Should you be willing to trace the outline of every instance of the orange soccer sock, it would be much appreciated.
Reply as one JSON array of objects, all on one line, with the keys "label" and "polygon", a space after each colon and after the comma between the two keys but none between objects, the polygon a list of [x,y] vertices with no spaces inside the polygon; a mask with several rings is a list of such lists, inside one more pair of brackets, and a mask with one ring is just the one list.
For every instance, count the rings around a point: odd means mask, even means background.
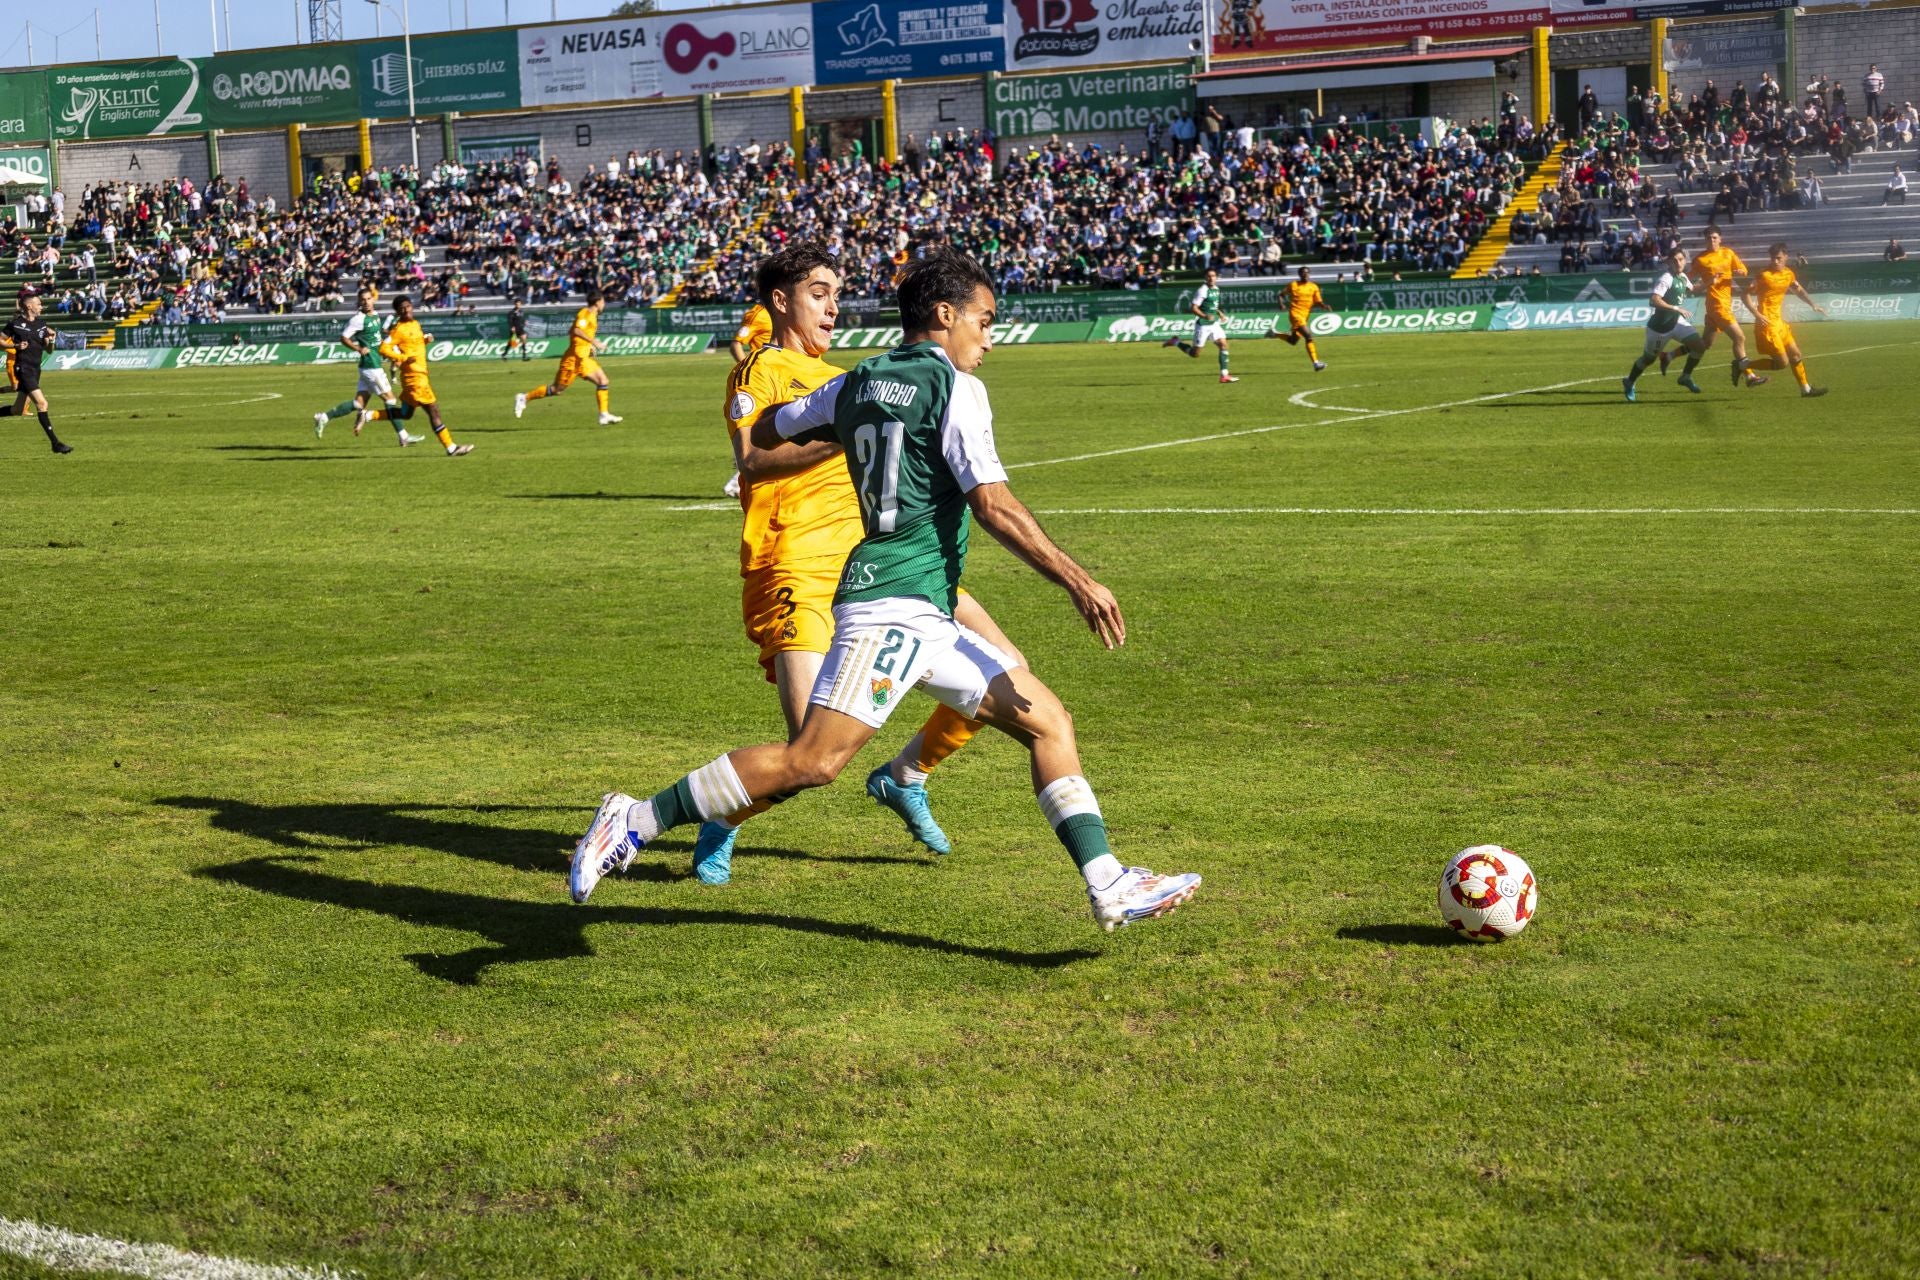
[{"label": "orange soccer sock", "polygon": [[1306,351],[1311,361],[1318,363],[1317,346],[1311,337],[1305,339]]},{"label": "orange soccer sock", "polygon": [[943,761],[967,743],[984,726],[982,721],[969,719],[942,704],[936,708],[921,729],[901,751],[894,761],[896,776],[906,785],[921,783]]},{"label": "orange soccer sock", "polygon": [[1794,361],[1791,366],[1791,371],[1798,384],[1804,389],[1810,385],[1803,361]]},{"label": "orange soccer sock", "polygon": [[444,426],[434,428],[435,435],[444,447],[452,448],[454,444],[450,431]]},{"label": "orange soccer sock", "polygon": [[544,384],[526,393],[527,400],[531,401],[544,398],[548,395],[548,386]]},{"label": "orange soccer sock", "polygon": [[604,415],[609,413],[610,391],[604,388],[596,390],[596,397],[599,413]]}]

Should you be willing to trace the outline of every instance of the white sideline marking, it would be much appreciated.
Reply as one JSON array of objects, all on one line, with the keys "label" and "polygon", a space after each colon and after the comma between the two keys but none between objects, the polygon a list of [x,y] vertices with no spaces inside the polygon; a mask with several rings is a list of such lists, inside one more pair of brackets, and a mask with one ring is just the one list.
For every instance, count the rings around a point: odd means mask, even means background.
[{"label": "white sideline marking", "polygon": [[[204,407],[229,407],[278,400],[284,398],[282,393],[268,393],[236,400],[222,401],[203,401]],[[95,411],[87,412],[63,413],[59,415],[63,420],[84,418],[89,419],[126,416],[121,412]],[[143,398],[147,398],[151,395],[169,394],[176,395],[189,394],[177,392],[160,392],[146,393],[99,393]]]},{"label": "white sideline marking", "polygon": [[[1493,393],[1464,399],[1396,409],[1374,410],[1349,410],[1350,416],[1268,426],[1185,438],[1056,458],[1007,464],[1007,470],[1057,465],[1289,430],[1359,422],[1460,407],[1513,397],[1619,380],[1618,373]],[[1919,345],[1913,342],[1874,344],[1820,354],[1822,359],[1881,349]]]},{"label": "white sideline marking", "polygon": [[358,1273],[338,1271],[329,1267],[310,1268],[268,1264],[181,1251],[165,1245],[133,1242],[73,1232],[32,1222],[0,1218],[0,1251],[58,1270],[107,1271],[159,1280],[343,1280]]},{"label": "white sideline marking", "polygon": [[1076,508],[1042,509],[1035,513],[1051,516],[1092,515],[1258,515],[1414,517],[1637,516],[1771,515],[1790,516],[1829,515],[1875,516],[1920,516],[1919,508],[1763,507],[1633,508],[1321,508],[1299,507],[1152,507],[1148,508]]},{"label": "white sideline marking", "polygon": [[1289,402],[1300,407],[1317,411],[1331,410],[1350,413],[1373,414],[1376,410],[1335,405],[1322,405],[1313,403],[1310,398],[1321,394],[1325,394],[1357,384],[1344,384],[1340,386],[1320,387],[1311,387],[1289,396]]}]

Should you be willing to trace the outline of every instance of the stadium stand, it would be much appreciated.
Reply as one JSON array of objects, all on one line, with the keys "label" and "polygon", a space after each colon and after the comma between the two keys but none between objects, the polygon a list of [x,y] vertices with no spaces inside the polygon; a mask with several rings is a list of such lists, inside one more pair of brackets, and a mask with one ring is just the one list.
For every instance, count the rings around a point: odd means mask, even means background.
[{"label": "stadium stand", "polygon": [[815,164],[803,179],[782,145],[753,157],[729,150],[705,167],[681,153],[634,154],[571,179],[555,163],[438,164],[417,181],[406,167],[322,179],[289,210],[216,176],[202,191],[185,179],[141,186],[103,184],[81,193],[73,235],[114,237],[125,299],[109,313],[159,301],[154,318],[174,325],[299,311],[344,312],[360,282],[417,293],[424,309],[503,310],[515,297],[535,304],[566,302],[594,280],[625,305],[748,301],[754,263],[792,237],[817,238],[840,253],[850,298],[877,298],[888,291],[895,267],[927,244],[954,240],[978,255],[1010,294],[1078,287],[1144,287],[1214,267],[1229,275],[1271,274],[1298,262],[1449,272],[1525,180],[1525,165],[1504,137],[1454,127],[1436,141],[1395,131],[1369,133],[1335,124],[1307,138],[1291,132],[1150,151],[1060,141],[1019,145],[995,167],[993,144],[977,130],[912,143],[895,166],[854,157]]}]

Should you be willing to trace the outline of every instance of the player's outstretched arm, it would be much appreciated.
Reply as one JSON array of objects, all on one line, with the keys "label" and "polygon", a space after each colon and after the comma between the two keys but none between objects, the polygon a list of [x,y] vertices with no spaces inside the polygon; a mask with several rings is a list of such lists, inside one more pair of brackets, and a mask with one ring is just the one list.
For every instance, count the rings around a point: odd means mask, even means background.
[{"label": "player's outstretched arm", "polygon": [[1066,591],[1092,631],[1109,650],[1125,643],[1125,622],[1114,595],[1052,541],[1029,510],[1003,481],[977,485],[967,495],[974,517],[994,538],[1037,572]]},{"label": "player's outstretched arm", "polygon": [[776,426],[777,408],[770,408],[760,414],[751,427],[735,431],[732,435],[737,468],[748,481],[758,481],[796,473],[843,452],[837,439],[809,439],[804,442],[782,438]]}]

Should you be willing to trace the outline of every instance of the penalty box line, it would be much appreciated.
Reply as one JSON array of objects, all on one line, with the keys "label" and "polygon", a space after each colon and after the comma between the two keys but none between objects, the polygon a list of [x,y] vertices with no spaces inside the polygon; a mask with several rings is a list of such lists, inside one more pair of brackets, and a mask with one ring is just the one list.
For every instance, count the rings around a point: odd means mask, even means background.
[{"label": "penalty box line", "polygon": [[[1509,398],[1619,380],[1619,375],[1611,374],[1505,391],[1456,400],[1403,408],[1378,410],[1336,409],[1342,416],[1304,422],[1284,423],[1054,458],[1007,464],[1007,471],[1095,460],[1163,449],[1241,438],[1282,431],[1347,424],[1474,405]],[[1823,359],[1882,349],[1920,345],[1908,342],[1875,344],[1821,354]]]}]

